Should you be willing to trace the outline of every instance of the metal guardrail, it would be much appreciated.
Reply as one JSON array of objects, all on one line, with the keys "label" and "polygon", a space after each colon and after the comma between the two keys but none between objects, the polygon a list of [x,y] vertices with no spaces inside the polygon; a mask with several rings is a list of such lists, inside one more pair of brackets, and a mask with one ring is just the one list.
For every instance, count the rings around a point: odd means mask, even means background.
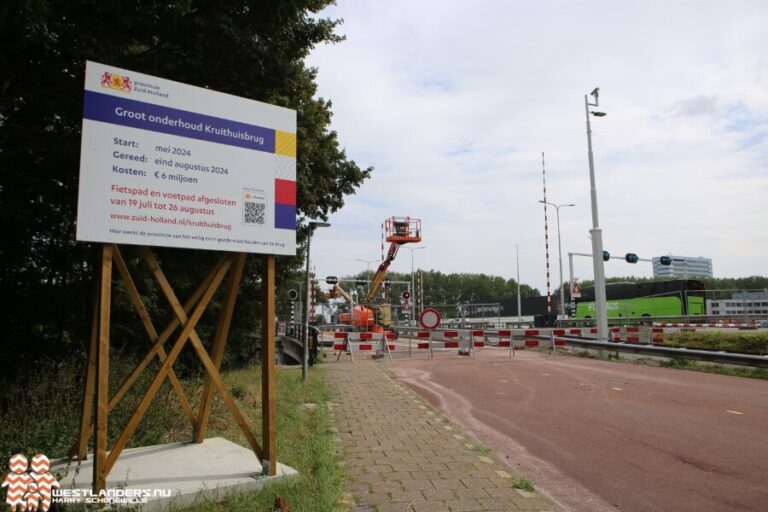
[{"label": "metal guardrail", "polygon": [[[699,324],[736,323],[749,324],[767,320],[766,315],[746,314],[737,315],[711,315],[667,316],[643,317],[609,317],[608,320],[609,325],[632,325],[652,323],[684,323],[694,325]],[[591,326],[595,325],[595,318],[569,318],[558,320],[558,326],[571,326],[576,327]]]},{"label": "metal guardrail", "polygon": [[[768,368],[768,356],[764,356],[720,351],[667,347],[655,345],[646,345],[634,343],[614,342],[606,342],[590,339],[579,338],[571,336],[556,336],[557,339],[565,340],[569,344],[581,347],[632,353],[677,359],[684,359],[711,362],[722,364],[732,364],[750,366],[761,368]],[[538,336],[537,339],[552,339],[548,336]]]},{"label": "metal guardrail", "polygon": [[[631,353],[675,359],[683,359],[710,362],[721,364],[731,364],[764,368],[768,368],[768,356],[764,356],[731,352],[669,347],[650,344],[619,342],[605,342],[594,339],[565,335],[548,335],[537,335],[513,336],[513,338],[535,339],[546,342],[551,342],[555,339],[564,341],[568,344],[580,347]],[[400,329],[401,334],[410,334],[421,330],[409,327]],[[499,336],[497,331],[485,330],[485,336]]]}]

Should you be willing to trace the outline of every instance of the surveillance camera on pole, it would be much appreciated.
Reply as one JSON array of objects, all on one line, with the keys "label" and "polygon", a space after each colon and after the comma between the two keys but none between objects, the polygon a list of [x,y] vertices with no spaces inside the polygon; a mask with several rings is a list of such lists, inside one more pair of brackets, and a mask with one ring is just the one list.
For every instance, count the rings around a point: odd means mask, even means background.
[{"label": "surveillance camera on pole", "polygon": [[590,187],[592,222],[591,236],[595,287],[595,308],[599,340],[608,340],[607,306],[606,301],[605,279],[603,254],[602,232],[599,226],[597,201],[591,131],[590,114],[600,118],[605,116],[605,112],[590,111],[590,107],[599,107],[599,87],[595,87],[590,94],[594,99],[594,103],[589,102],[588,95],[584,95],[587,129],[588,155],[590,178]]}]

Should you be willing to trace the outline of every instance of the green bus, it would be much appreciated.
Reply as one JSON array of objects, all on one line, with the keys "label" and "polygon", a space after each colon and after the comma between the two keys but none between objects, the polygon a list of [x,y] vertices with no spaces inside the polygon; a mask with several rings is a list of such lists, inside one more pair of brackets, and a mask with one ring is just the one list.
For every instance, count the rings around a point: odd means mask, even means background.
[{"label": "green bus", "polygon": [[[693,280],[671,280],[667,281],[640,283],[614,283],[606,284],[606,296],[607,314],[609,318],[628,317],[632,318],[643,317],[673,317],[682,316],[705,315],[705,301],[704,286],[701,281]],[[581,298],[576,299],[576,318],[595,318],[594,287],[587,287],[582,289]]]}]

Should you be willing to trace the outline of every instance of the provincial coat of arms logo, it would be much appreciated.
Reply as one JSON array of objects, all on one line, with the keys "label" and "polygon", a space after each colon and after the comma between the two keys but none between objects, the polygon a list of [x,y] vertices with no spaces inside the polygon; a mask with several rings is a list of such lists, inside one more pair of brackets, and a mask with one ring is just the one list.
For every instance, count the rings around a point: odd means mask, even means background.
[{"label": "provincial coat of arms logo", "polygon": [[130,77],[115,74],[105,71],[102,75],[100,82],[102,87],[125,92],[131,92],[133,87]]}]

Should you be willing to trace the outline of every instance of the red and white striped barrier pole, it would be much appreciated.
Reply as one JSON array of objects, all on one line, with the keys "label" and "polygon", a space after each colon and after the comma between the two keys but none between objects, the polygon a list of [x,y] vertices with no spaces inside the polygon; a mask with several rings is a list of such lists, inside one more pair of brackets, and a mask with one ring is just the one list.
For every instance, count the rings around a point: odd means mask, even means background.
[{"label": "red and white striped barrier pole", "polygon": [[499,338],[498,345],[501,348],[509,346],[509,353],[510,351],[509,357],[513,357],[514,353],[514,344],[512,338],[511,330],[499,330],[498,333]]}]

